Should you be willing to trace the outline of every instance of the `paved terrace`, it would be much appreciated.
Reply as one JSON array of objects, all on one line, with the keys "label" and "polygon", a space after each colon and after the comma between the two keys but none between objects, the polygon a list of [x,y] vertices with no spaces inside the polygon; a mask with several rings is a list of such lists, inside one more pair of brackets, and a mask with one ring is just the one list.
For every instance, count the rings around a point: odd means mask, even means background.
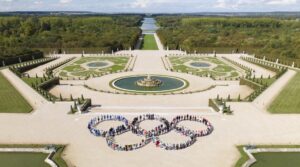
[{"label": "paved terrace", "polygon": [[[215,128],[213,134],[207,137],[200,138],[192,147],[179,151],[167,151],[157,148],[151,143],[144,148],[130,152],[120,152],[114,151],[107,147],[105,139],[95,137],[90,134],[86,127],[89,120],[95,116],[95,114],[78,115],[68,115],[67,112],[70,104],[64,103],[57,103],[55,104],[46,104],[33,114],[23,115],[0,114],[0,129],[2,133],[0,137],[0,143],[11,144],[66,144],[68,145],[63,158],[67,160],[71,167],[79,166],[82,167],[97,167],[104,164],[111,167],[118,167],[126,165],[135,167],[144,166],[160,166],[164,167],[173,166],[177,167],[186,166],[197,167],[200,165],[214,167],[231,167],[239,157],[239,153],[234,146],[241,144],[299,144],[300,138],[299,130],[300,124],[300,116],[294,115],[272,115],[262,112],[250,103],[237,103],[231,104],[236,113],[232,116],[227,116],[216,114],[203,114],[200,112],[192,112],[184,109],[177,111],[171,110],[175,113],[202,115],[209,119],[213,124]],[[116,138],[120,143],[133,143],[142,140],[134,135],[129,132]],[[160,137],[165,141],[173,142],[186,140],[180,135],[175,133]],[[123,109],[122,113],[130,119],[136,114],[146,112],[143,110],[138,110],[133,113],[129,110]],[[150,111],[146,111],[161,114],[169,113],[165,117],[170,119],[176,115],[168,111],[160,110]],[[107,123],[100,128],[107,128],[111,126],[115,126],[119,124],[115,122]],[[142,126],[149,129],[154,126],[152,122],[145,122]],[[185,125],[195,130],[197,123]],[[112,113],[116,111],[102,110],[102,113]]]},{"label": "paved terrace", "polygon": [[[230,167],[234,165],[240,155],[235,145],[256,144],[284,145],[293,144],[300,145],[300,115],[272,115],[259,108],[255,103],[230,103],[231,107],[236,112],[231,116],[222,115],[208,110],[201,110],[200,107],[207,107],[207,97],[214,97],[219,93],[223,95],[234,91],[238,91],[239,85],[233,84],[227,87],[218,87],[212,90],[197,94],[172,96],[130,96],[98,93],[83,89],[82,86],[68,86],[56,87],[52,91],[78,95],[84,93],[86,97],[91,97],[96,104],[105,104],[106,108],[105,107],[97,111],[82,115],[78,114],[72,115],[67,114],[72,103],[64,102],[62,103],[58,102],[54,104],[46,102],[39,103],[32,114],[0,114],[0,144],[64,144],[68,145],[63,157],[71,167],[97,167],[101,166],[116,167],[128,166],[133,167],[150,167],[154,166],[169,167],[180,167],[184,166],[195,167],[203,166],[214,167]],[[90,119],[97,115],[107,113],[121,113],[131,120],[133,116],[145,113],[155,113],[163,115],[169,120],[178,114],[192,114],[204,116],[211,121],[215,129],[213,133],[209,136],[201,138],[191,147],[178,151],[167,151],[157,148],[152,143],[141,149],[130,152],[119,152],[111,150],[106,144],[105,139],[95,137],[88,132],[87,125]],[[5,75],[31,104],[43,98],[9,71],[3,70]],[[153,67],[153,71],[164,70],[161,66],[153,62],[152,66],[147,64],[144,60],[151,60],[145,55],[138,55],[138,59],[135,70],[142,71],[143,64],[145,67],[145,72],[152,72],[151,67]],[[116,140],[121,143],[133,143],[141,141],[141,138],[134,135],[129,132],[117,137]],[[160,137],[165,141],[173,142],[184,141],[184,137],[174,132]],[[112,126],[116,126],[120,124],[116,122],[106,122],[100,127],[107,129]],[[151,129],[156,123],[146,121],[141,125],[143,127]],[[198,124],[188,123],[185,125],[192,129],[196,129]],[[286,84],[278,80],[279,84],[275,83],[277,87],[282,87]],[[140,108],[132,109],[127,106],[140,106]],[[283,77],[289,78],[291,74],[287,72]],[[275,96],[271,93],[264,95],[266,97]],[[266,92],[270,92],[274,88],[270,87]],[[159,60],[157,57],[152,60]],[[156,110],[153,107],[158,106]],[[195,107],[193,110],[189,107]],[[246,90],[239,90],[243,92]]]}]

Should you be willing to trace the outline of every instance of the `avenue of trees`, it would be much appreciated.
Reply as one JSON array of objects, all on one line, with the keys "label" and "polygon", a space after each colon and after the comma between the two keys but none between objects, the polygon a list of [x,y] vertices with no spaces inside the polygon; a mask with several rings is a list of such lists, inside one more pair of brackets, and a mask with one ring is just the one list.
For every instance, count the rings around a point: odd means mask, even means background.
[{"label": "avenue of trees", "polygon": [[223,17],[197,17],[189,16],[191,17],[183,16],[159,16],[157,18],[158,24],[162,27],[158,30],[158,34],[163,44],[171,49],[179,49],[181,48],[190,52],[211,52],[215,50],[218,52],[240,52],[244,51],[255,54],[259,57],[265,56],[269,59],[273,61],[278,58],[285,64],[289,64],[294,61],[300,65],[300,24],[299,20],[291,19],[261,18]]},{"label": "avenue of trees", "polygon": [[111,16],[6,16],[0,17],[0,61],[6,59],[28,53],[34,50],[39,50],[47,52],[52,51],[60,52],[64,50],[68,52],[81,52],[82,50],[100,53],[101,51],[108,52],[119,49],[128,49],[134,46],[141,32],[139,28],[142,16],[134,15],[122,16],[115,15]]}]

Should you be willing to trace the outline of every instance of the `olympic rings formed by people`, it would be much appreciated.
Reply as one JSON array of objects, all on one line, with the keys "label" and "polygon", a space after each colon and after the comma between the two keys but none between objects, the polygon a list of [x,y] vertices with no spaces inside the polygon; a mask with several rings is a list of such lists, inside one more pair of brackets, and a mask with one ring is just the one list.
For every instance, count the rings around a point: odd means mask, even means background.
[{"label": "olympic rings formed by people", "polygon": [[133,144],[122,146],[115,141],[114,137],[110,136],[108,137],[106,137],[106,139],[108,146],[114,150],[123,151],[131,151],[136,150],[145,146],[151,142],[151,138],[148,138],[144,139],[139,143]]},{"label": "olympic rings formed by people", "polygon": [[[169,132],[169,129],[170,125],[168,121],[164,118],[161,117],[157,115],[153,115],[149,114],[148,115],[135,117],[132,122],[131,127],[132,132],[135,134],[144,136],[148,138],[150,137],[162,135]],[[149,131],[146,130],[139,127],[140,123],[147,120],[157,120],[161,122],[162,122],[162,124]]]},{"label": "olympic rings formed by people", "polygon": [[[109,115],[102,115],[101,117],[97,117],[91,120],[89,124],[88,123],[88,128],[92,134],[99,137],[99,136],[103,137],[119,135],[121,134],[129,131],[129,124],[128,120],[124,117],[123,116]],[[124,123],[124,125],[119,126],[115,128],[110,128],[109,131],[100,130],[95,127],[96,126],[105,121],[120,121]]]},{"label": "olympic rings formed by people", "polygon": [[[174,128],[177,132],[182,133],[182,134],[190,136],[191,135],[195,135],[197,137],[201,137],[206,136],[212,133],[213,129],[213,127],[210,122],[206,119],[204,118],[186,115],[187,116],[178,116],[173,119],[171,124],[175,125]],[[193,121],[201,123],[203,123],[207,128],[208,129],[195,131],[188,129],[187,129],[184,127],[183,126],[179,127],[176,125],[180,122],[182,122],[183,121]]]},{"label": "olympic rings formed by people", "polygon": [[[210,122],[206,119],[201,117],[189,115],[185,115],[177,116],[170,122],[166,119],[158,115],[152,114],[148,114],[135,117],[131,123],[125,117],[117,115],[102,115],[91,120],[88,125],[89,130],[94,136],[106,138],[107,145],[114,150],[123,151],[132,151],[144,147],[152,141],[157,147],[162,148],[166,150],[178,150],[186,148],[192,145],[196,142],[198,137],[203,137],[211,134],[214,128]],[[120,135],[130,131],[139,136],[145,137],[140,143],[125,145],[122,146],[115,141],[115,136]],[[189,139],[182,143],[166,143],[162,141],[158,136],[168,133],[173,130],[187,137]],[[183,121],[193,121],[198,122],[203,124],[206,128],[202,130],[191,130],[183,126],[178,126],[178,124]],[[119,121],[124,123],[116,128],[111,128],[107,131],[101,130],[96,127],[104,121]],[[148,131],[140,127],[140,123],[147,120],[156,120],[162,123],[153,129]]]}]

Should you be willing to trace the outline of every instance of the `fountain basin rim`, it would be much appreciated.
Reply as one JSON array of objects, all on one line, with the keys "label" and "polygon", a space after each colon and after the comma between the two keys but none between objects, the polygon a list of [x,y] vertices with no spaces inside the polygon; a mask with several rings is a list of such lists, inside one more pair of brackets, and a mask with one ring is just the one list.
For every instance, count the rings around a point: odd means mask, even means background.
[{"label": "fountain basin rim", "polygon": [[159,77],[163,77],[167,78],[176,79],[182,82],[183,84],[183,86],[179,87],[180,88],[166,90],[156,91],[145,91],[133,90],[121,88],[115,85],[116,82],[122,79],[130,78],[132,77],[136,77],[147,76],[147,74],[139,74],[135,75],[132,75],[120,77],[115,79],[110,82],[110,87],[117,90],[125,92],[135,93],[140,94],[159,94],[175,92],[186,89],[189,85],[189,82],[186,80],[185,79],[174,76],[167,75],[153,74],[148,74],[150,75],[155,77],[155,76]]}]

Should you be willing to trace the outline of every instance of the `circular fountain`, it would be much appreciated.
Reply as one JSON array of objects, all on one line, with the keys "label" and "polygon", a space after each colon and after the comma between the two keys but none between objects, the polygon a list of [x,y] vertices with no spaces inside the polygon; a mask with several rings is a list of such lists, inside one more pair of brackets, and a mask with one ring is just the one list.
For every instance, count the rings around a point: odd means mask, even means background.
[{"label": "circular fountain", "polygon": [[162,85],[163,82],[161,80],[152,78],[149,74],[146,78],[142,79],[137,81],[136,84],[141,87],[151,88],[156,87],[160,87],[158,86]]},{"label": "circular fountain", "polygon": [[105,67],[109,65],[109,63],[101,61],[97,62],[92,62],[87,64],[88,67],[93,68],[101,67]]},{"label": "circular fountain", "polygon": [[115,79],[110,84],[111,87],[117,90],[126,92],[139,93],[159,93],[174,92],[179,91],[188,87],[189,83],[185,80],[177,77],[161,75],[137,75],[133,76],[127,76]]},{"label": "circular fountain", "polygon": [[200,68],[207,68],[211,66],[211,64],[204,62],[192,62],[189,64],[193,67]]}]

